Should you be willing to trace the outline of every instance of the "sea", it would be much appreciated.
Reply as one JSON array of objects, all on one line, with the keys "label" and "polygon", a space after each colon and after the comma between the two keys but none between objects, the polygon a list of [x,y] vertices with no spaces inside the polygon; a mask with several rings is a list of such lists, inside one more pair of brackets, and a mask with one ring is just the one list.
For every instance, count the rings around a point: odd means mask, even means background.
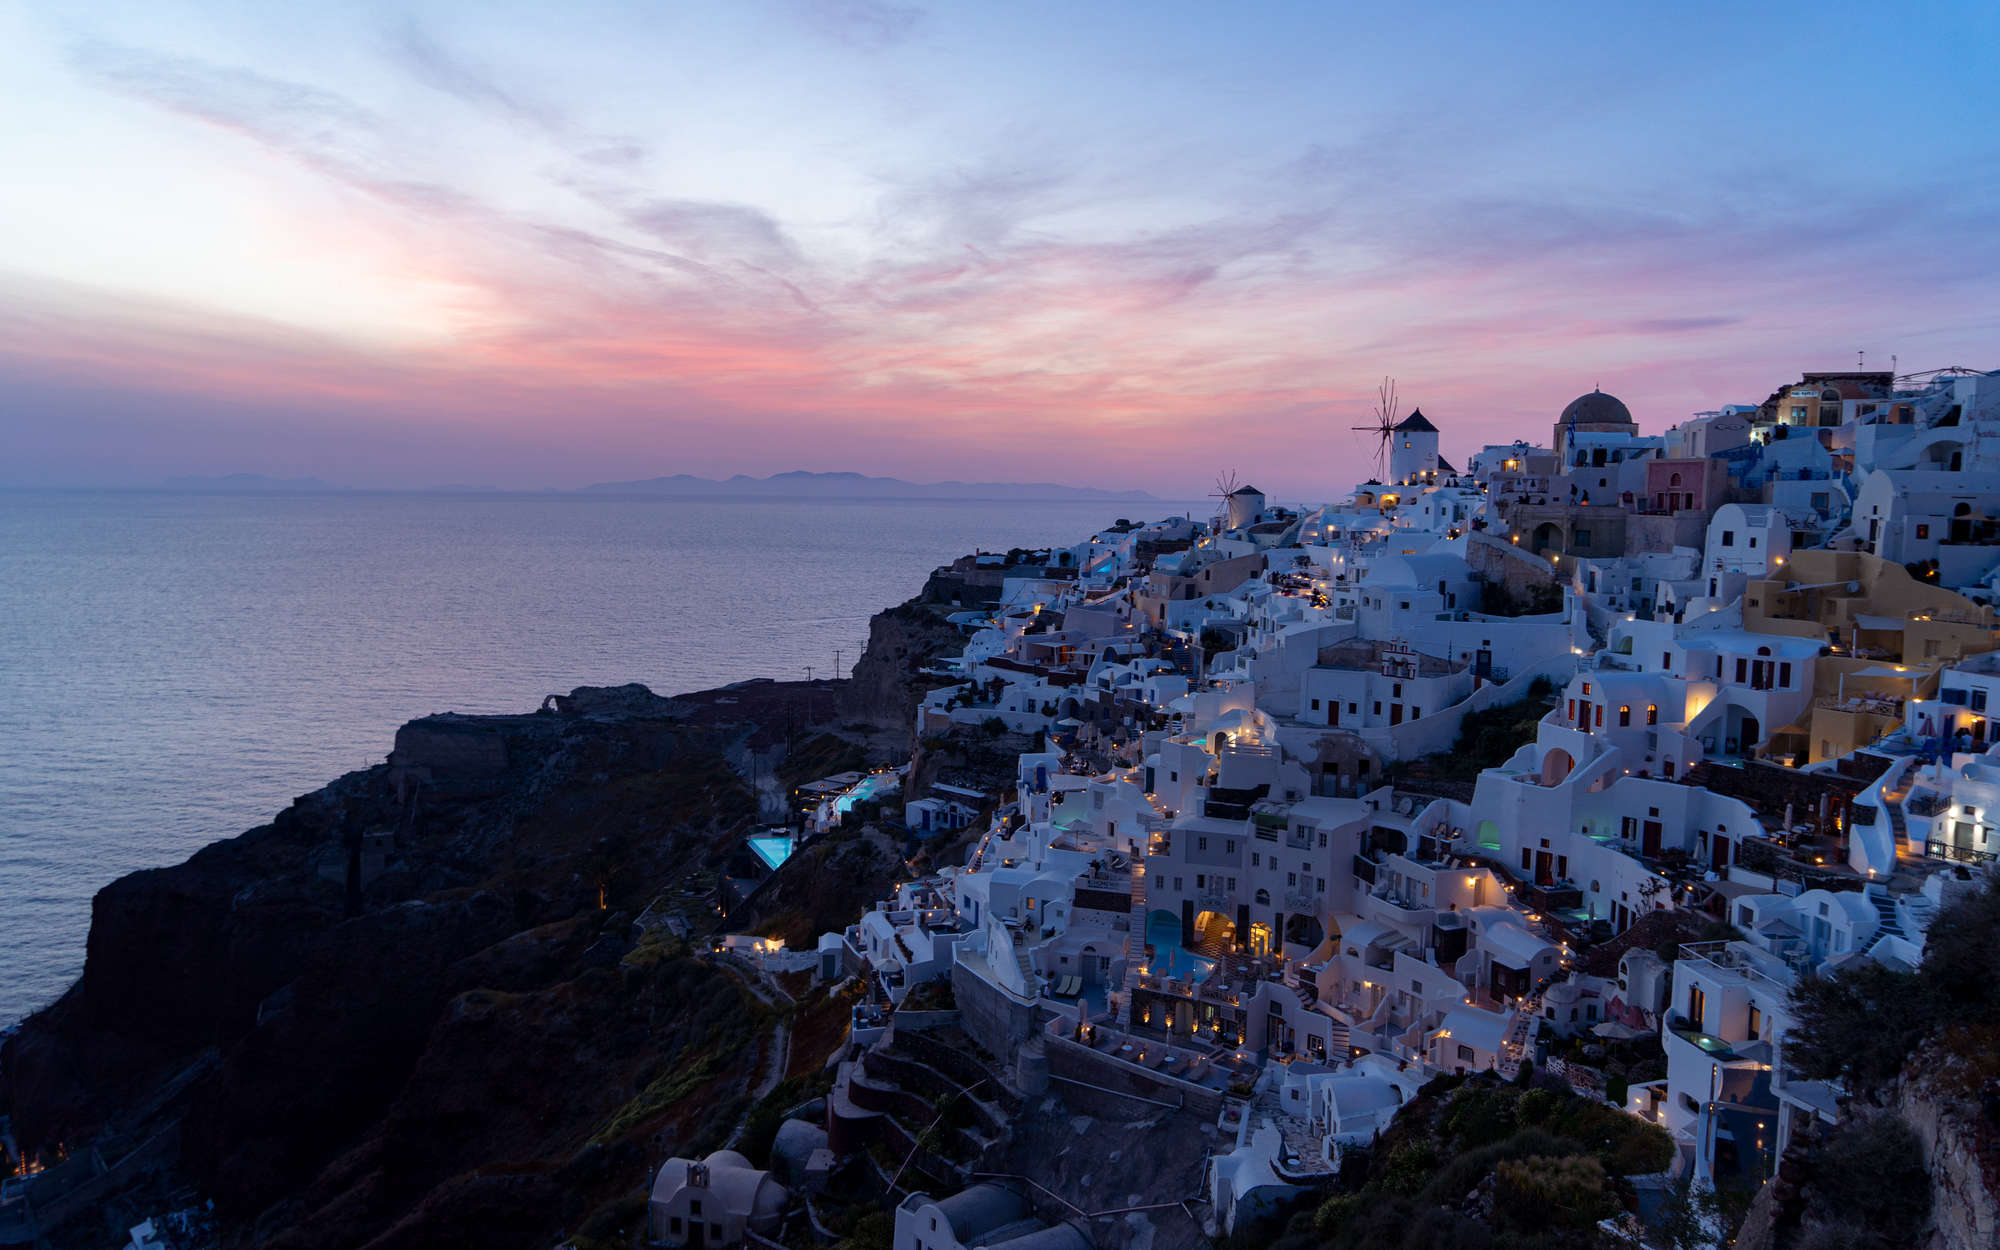
[{"label": "sea", "polygon": [[664,694],[765,677],[793,680],[847,671],[865,644],[871,614],[917,593],[931,569],[969,551],[1070,544],[1122,517],[1156,520],[1193,505],[1119,500],[795,500],[482,493],[229,493],[0,491],[0,1029],[57,998],[81,972],[93,893],[130,871],[178,863],[202,846],[267,821],[295,797],[384,758],[401,723],[436,711],[519,712],[577,686],[642,682]]}]

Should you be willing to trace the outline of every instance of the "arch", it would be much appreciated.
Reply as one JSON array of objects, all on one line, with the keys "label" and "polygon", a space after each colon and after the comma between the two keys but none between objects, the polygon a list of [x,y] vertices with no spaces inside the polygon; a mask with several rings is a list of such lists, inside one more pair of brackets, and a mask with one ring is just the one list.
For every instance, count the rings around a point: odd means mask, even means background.
[{"label": "arch", "polygon": [[1541,765],[1541,784],[1545,786],[1553,786],[1562,782],[1574,768],[1575,761],[1568,751],[1562,748],[1552,748],[1544,754]]},{"label": "arch", "polygon": [[1233,949],[1236,944],[1236,927],[1233,919],[1219,912],[1203,910],[1197,914],[1195,924],[1195,940],[1203,948],[1216,948]]},{"label": "arch", "polygon": [[1530,543],[1531,550],[1537,552],[1545,551],[1563,552],[1567,546],[1565,533],[1561,525],[1552,521],[1545,521],[1535,527],[1532,533]]},{"label": "arch", "polygon": [[1268,906],[1271,901],[1271,896],[1268,888],[1259,888],[1256,892],[1254,898],[1257,905],[1262,906]]},{"label": "arch", "polygon": [[1675,472],[1670,475],[1669,486],[1678,487],[1682,485],[1682,476],[1680,472]]},{"label": "arch", "polygon": [[1954,506],[1953,517],[1962,517],[1969,516],[1971,512],[1971,505],[1966,502],[1961,502]]}]

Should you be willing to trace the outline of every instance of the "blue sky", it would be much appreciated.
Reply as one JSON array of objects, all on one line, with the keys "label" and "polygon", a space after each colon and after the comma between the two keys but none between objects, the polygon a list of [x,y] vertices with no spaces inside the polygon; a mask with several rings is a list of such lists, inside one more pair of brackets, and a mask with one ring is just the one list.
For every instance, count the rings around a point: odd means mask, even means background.
[{"label": "blue sky", "polygon": [[1601,383],[1653,430],[1721,402],[1754,402],[1798,371],[1853,363],[1986,366],[2000,316],[1996,93],[1982,82],[2000,20],[1993,6],[1759,6],[910,5],[749,1],[726,5],[21,5],[0,13],[0,483],[124,482],[239,469],[391,486],[468,480],[537,487],[654,473],[843,468],[916,477],[1061,478],[1174,492],[1205,484],[1222,461],[1285,494],[1326,495],[1350,483],[1373,385],[1386,373],[1443,428],[1447,454],[1545,429],[1569,397]]}]

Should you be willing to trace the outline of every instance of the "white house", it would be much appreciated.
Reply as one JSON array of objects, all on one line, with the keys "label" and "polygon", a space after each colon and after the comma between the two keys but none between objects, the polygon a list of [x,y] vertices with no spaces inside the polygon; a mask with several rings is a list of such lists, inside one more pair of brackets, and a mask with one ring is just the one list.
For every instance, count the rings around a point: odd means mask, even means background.
[{"label": "white house", "polygon": [[788,1191],[766,1172],[753,1168],[748,1159],[735,1151],[719,1150],[698,1161],[674,1156],[663,1164],[652,1185],[648,1210],[648,1236],[652,1244],[676,1247],[722,1247],[742,1245],[747,1230],[763,1234],[775,1232],[788,1200]]}]

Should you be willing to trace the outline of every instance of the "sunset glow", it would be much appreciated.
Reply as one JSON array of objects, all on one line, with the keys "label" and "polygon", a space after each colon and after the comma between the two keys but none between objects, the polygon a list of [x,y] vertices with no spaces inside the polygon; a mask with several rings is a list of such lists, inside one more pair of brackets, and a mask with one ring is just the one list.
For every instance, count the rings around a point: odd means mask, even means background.
[{"label": "sunset glow", "polygon": [[358,6],[32,5],[1,15],[0,218],[0,484],[136,483],[172,473],[258,472],[400,487],[459,480],[535,488],[656,474],[848,469],[918,478],[1042,478],[1052,445],[1102,486],[1193,490],[1224,442],[1323,427],[1318,454],[1252,470],[1268,490],[1319,497],[1352,483],[1373,384],[1387,373],[1442,426],[1448,456],[1541,421],[1597,383],[1625,398],[1648,431],[1725,402],[1755,402],[1799,367],[1979,364],[2000,321],[1992,148],[2000,111],[1970,65],[1902,75],[1942,25],[1991,46],[1990,6],[1824,19],[1822,8],[1642,13],[1562,6],[1533,21],[1488,6],[1428,10],[1425,23],[1322,6],[935,6],[836,1],[715,6],[424,6],[416,17]]}]

